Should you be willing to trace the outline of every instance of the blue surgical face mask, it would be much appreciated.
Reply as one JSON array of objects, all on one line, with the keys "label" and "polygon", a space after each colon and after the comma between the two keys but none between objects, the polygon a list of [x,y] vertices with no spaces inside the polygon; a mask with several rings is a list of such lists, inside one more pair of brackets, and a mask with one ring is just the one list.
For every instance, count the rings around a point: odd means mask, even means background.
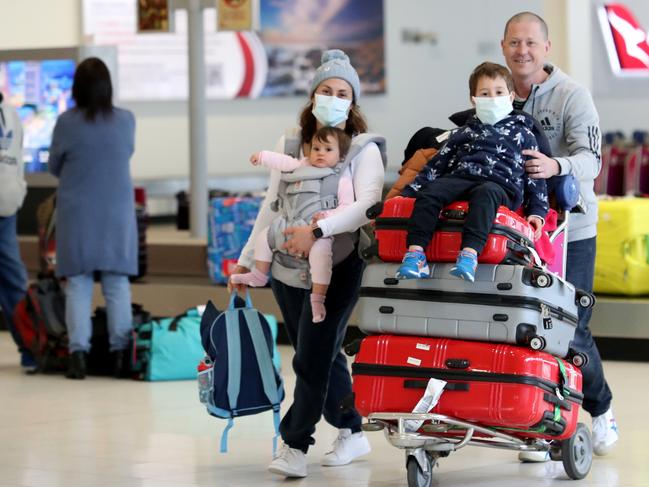
[{"label": "blue surgical face mask", "polygon": [[483,123],[494,125],[511,113],[513,107],[510,95],[504,95],[506,96],[490,97],[472,97],[475,104],[476,114]]},{"label": "blue surgical face mask", "polygon": [[348,110],[351,104],[351,100],[330,96],[315,94],[315,103],[312,112],[315,117],[322,125],[335,127],[336,126],[347,120]]}]

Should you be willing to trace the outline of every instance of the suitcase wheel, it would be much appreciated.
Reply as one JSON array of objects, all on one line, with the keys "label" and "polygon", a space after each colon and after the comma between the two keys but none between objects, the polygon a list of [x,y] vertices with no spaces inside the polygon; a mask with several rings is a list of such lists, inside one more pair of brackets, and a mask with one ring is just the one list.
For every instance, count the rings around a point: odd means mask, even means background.
[{"label": "suitcase wheel", "polygon": [[535,282],[538,288],[545,288],[549,287],[551,283],[551,279],[547,274],[541,273],[540,274],[536,276],[536,278]]},{"label": "suitcase wheel", "polygon": [[590,293],[580,290],[576,290],[576,303],[581,307],[585,309],[589,309],[593,307],[595,303],[594,295]]},{"label": "suitcase wheel", "polygon": [[546,346],[546,342],[544,338],[540,336],[535,336],[531,338],[530,343],[530,347],[534,350],[538,351],[543,350]]},{"label": "suitcase wheel", "polygon": [[585,366],[588,362],[588,357],[585,353],[579,352],[573,352],[571,357],[571,361],[576,367],[581,368]]}]

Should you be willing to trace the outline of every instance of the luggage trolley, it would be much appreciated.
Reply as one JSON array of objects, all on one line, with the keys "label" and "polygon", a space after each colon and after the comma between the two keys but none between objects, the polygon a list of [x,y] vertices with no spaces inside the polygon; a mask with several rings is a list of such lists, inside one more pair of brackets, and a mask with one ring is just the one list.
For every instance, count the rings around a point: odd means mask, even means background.
[{"label": "luggage trolley", "polygon": [[[409,486],[429,486],[432,478],[432,468],[440,458],[468,445],[523,451],[548,451],[552,460],[562,460],[567,474],[572,479],[583,479],[590,470],[592,462],[592,445],[589,429],[577,420],[582,400],[582,375],[576,366],[549,354],[514,345],[442,338],[395,335],[373,335],[345,346],[346,354],[356,356],[352,367],[354,402],[359,413],[369,419],[363,426],[364,431],[384,431],[386,437],[393,446],[405,450]],[[447,382],[429,413],[411,413],[429,390],[431,377]]]},{"label": "luggage trolley", "polygon": [[[384,431],[386,437],[393,446],[405,450],[408,487],[427,487],[432,484],[433,469],[438,459],[468,445],[524,451],[549,451],[551,460],[561,460],[567,475],[572,479],[577,480],[584,478],[589,472],[592,464],[592,444],[590,432],[583,423],[578,423],[572,436],[562,441],[552,441],[509,434],[474,423],[438,414],[391,413],[374,413],[369,415],[368,422],[362,426],[365,431]],[[418,420],[426,422],[421,429],[423,433],[406,431],[405,420]]]},{"label": "luggage trolley", "polygon": [[[463,340],[506,343],[511,345],[495,345],[519,350],[521,354],[544,354],[552,360],[543,350],[566,359],[577,367],[583,366],[589,357],[568,347],[576,328],[577,308],[591,308],[596,301],[592,294],[575,288],[565,281],[566,237],[569,211],[577,204],[578,188],[575,179],[561,178],[554,183],[560,217],[555,228],[545,228],[556,259],[550,264],[543,264],[531,244],[507,230],[503,245],[491,262],[483,262],[482,282],[469,289],[461,282],[446,280],[450,259],[431,246],[429,260],[434,262],[430,280],[400,282],[392,277],[405,247],[403,219],[408,217],[411,210],[410,202],[403,199],[391,201],[386,212],[383,202],[369,209],[366,216],[371,219],[377,218],[376,226],[378,243],[363,254],[369,260],[378,256],[384,263],[370,264],[364,273],[359,304],[360,329],[379,341],[384,334],[418,340],[417,348],[431,345],[429,370],[414,374],[400,366],[411,352],[395,362],[388,362],[388,343],[379,346],[368,355],[378,359],[384,370],[378,374],[404,383],[402,389],[393,388],[393,383],[384,382],[362,385],[369,398],[360,408],[356,394],[357,408],[368,420],[362,427],[364,431],[383,431],[390,444],[405,451],[408,486],[425,487],[432,485],[433,469],[439,459],[468,445],[522,451],[549,452],[551,460],[561,460],[568,477],[575,480],[585,478],[592,466],[592,441],[588,427],[577,422],[578,402],[566,407],[572,417],[556,430],[534,426],[518,428],[516,421],[503,425],[486,418],[478,419],[453,411],[461,388],[459,383],[440,400],[447,404],[431,409],[437,413],[419,414],[400,410],[399,402],[407,396],[412,403],[414,386],[405,382],[420,382],[430,371],[441,372],[440,379],[458,382],[458,373],[453,371],[443,377],[441,353]],[[451,326],[461,306],[468,302],[477,314],[467,316],[461,325]],[[560,388],[553,395],[555,418],[550,413],[549,423],[563,419],[563,415],[556,416],[557,404],[566,405]],[[513,323],[532,323],[530,330],[541,330],[536,335],[522,334],[522,325],[506,328],[507,320]],[[540,318],[529,314],[532,301],[540,301]],[[517,372],[501,370],[506,382],[514,382]],[[438,350],[425,337],[444,337]],[[360,348],[357,342],[346,347],[348,355],[356,355]],[[572,382],[573,392],[581,390],[581,374],[573,371],[579,377]],[[495,350],[493,364],[502,364],[503,350]],[[539,398],[530,403],[530,411],[549,398]],[[459,240],[439,246],[443,250],[459,246]],[[410,420],[423,422],[416,430],[407,427]],[[441,216],[456,219],[456,213],[447,212]],[[547,396],[547,378],[541,395]],[[482,373],[481,384],[491,380]],[[436,308],[435,314],[428,314],[431,304]],[[489,370],[482,362],[479,370]],[[354,375],[355,394],[358,377]],[[556,308],[549,309],[548,303],[554,303]],[[498,311],[497,307],[506,307],[507,311]],[[515,310],[522,307],[525,315]],[[482,309],[477,301],[484,301]],[[471,331],[467,322],[473,323]]]}]

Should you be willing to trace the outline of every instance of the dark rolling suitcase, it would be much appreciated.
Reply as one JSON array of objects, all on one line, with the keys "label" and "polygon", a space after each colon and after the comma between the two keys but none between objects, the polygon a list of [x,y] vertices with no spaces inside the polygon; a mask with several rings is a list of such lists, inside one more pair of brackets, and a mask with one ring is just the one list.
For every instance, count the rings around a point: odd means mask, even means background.
[{"label": "dark rolling suitcase", "polygon": [[439,401],[431,412],[499,428],[506,432],[523,436],[562,439],[570,437],[576,428],[579,406],[583,400],[581,372],[574,366],[548,354],[510,345],[421,337],[382,335],[364,338],[352,366],[354,400],[356,409],[363,416],[379,412],[411,412],[422,396],[430,378],[436,378],[447,382]]},{"label": "dark rolling suitcase", "polygon": [[[524,218],[506,208],[501,206],[498,211],[491,231],[484,249],[479,256],[479,263],[526,263],[532,260],[528,249],[533,246],[533,233],[530,226]],[[408,221],[414,207],[415,198],[395,197],[385,201],[382,213],[375,219],[375,235],[378,242],[378,255],[383,262],[400,262],[407,249],[406,240]],[[430,243],[425,250],[428,262],[455,262],[461,246],[461,233],[468,209],[468,202],[456,202],[441,210],[439,221]]]},{"label": "dark rolling suitcase", "polygon": [[[478,265],[474,284],[448,275],[452,264],[429,264],[432,276],[427,279],[399,280],[394,277],[398,264],[379,264],[368,265],[363,276],[357,308],[360,329],[369,334],[391,334],[441,337],[516,344],[542,350],[561,357],[573,357],[570,347],[577,325],[578,305],[592,306],[594,299],[590,294],[576,290],[572,285],[541,269],[510,265]],[[587,359],[577,353],[575,364]]]}]

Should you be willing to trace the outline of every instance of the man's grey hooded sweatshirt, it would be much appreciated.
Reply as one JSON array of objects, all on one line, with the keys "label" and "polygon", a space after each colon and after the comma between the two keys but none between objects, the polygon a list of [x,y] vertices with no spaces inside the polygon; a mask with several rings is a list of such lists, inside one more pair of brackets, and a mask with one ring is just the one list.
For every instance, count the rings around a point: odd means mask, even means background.
[{"label": "man's grey hooded sweatshirt", "polygon": [[596,233],[597,213],[597,202],[594,192],[594,180],[601,168],[601,140],[598,115],[591,96],[588,90],[575,82],[558,68],[550,64],[546,64],[544,70],[549,73],[549,77],[539,85],[533,85],[531,92],[522,109],[529,113],[539,121],[550,143],[553,158],[559,163],[561,175],[571,174],[579,180],[581,195],[586,205],[586,214],[573,214],[570,219],[568,241],[576,241],[594,237]]}]

